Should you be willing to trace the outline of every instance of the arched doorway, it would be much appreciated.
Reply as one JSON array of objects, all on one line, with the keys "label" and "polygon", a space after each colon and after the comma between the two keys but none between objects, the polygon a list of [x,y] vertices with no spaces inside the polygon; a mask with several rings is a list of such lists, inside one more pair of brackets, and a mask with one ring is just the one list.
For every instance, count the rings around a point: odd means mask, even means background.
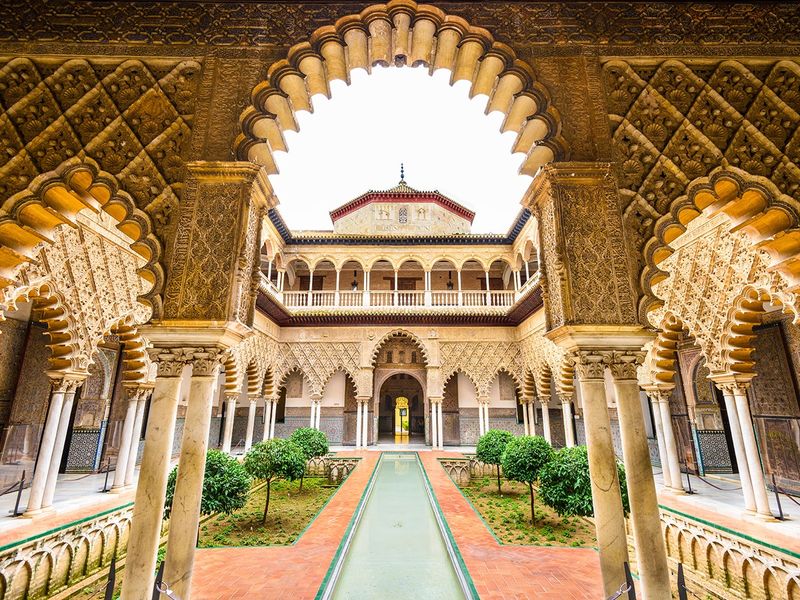
[{"label": "arched doorway", "polygon": [[381,386],[379,395],[378,422],[379,442],[388,443],[424,443],[425,435],[425,416],[424,397],[422,387],[415,377],[407,373],[397,373],[387,378]]}]

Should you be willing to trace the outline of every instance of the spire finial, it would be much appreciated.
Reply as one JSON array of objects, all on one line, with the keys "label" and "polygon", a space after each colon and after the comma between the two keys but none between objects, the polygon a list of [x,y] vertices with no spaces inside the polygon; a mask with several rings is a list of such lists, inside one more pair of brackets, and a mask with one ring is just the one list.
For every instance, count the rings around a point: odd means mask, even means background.
[{"label": "spire finial", "polygon": [[404,178],[404,165],[401,161],[400,170],[400,183],[405,183]]}]

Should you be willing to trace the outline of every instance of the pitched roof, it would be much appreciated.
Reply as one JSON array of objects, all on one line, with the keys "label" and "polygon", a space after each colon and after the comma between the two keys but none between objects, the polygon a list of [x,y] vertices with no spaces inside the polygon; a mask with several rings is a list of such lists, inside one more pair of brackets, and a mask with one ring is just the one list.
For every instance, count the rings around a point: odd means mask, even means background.
[{"label": "pitched roof", "polygon": [[438,190],[428,191],[420,191],[409,186],[402,178],[398,185],[386,190],[369,190],[363,194],[331,211],[330,216],[334,223],[344,216],[373,202],[434,203],[467,220],[472,224],[476,213],[442,194]]}]

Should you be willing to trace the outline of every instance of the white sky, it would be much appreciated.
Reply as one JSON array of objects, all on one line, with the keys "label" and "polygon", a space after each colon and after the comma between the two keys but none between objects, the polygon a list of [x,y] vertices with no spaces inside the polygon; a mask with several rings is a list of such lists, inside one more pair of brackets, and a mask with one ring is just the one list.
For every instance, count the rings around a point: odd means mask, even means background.
[{"label": "white sky", "polygon": [[437,190],[476,212],[472,230],[476,233],[506,233],[520,209],[519,203],[532,178],[517,174],[524,155],[509,152],[516,133],[499,134],[503,114],[496,112],[485,116],[486,96],[468,99],[469,82],[462,81],[451,87],[449,83],[450,71],[439,70],[431,77],[425,68],[375,68],[371,74],[359,69],[351,74],[351,86],[336,80],[331,86],[331,100],[320,95],[313,98],[314,113],[298,113],[299,133],[285,131],[289,153],[275,152],[280,174],[270,178],[280,201],[278,209],[291,230],[331,230],[332,226],[328,212],[370,189],[386,189],[398,184],[400,163],[404,162],[406,184],[421,190]]}]

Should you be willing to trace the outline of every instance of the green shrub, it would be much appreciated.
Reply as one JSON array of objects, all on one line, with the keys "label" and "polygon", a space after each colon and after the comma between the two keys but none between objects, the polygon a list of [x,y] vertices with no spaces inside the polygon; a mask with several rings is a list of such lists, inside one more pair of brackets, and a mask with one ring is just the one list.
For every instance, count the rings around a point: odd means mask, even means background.
[{"label": "green shrub", "polygon": [[502,463],[502,456],[507,444],[514,436],[509,431],[489,429],[484,435],[480,437],[476,449],[476,455],[478,460],[486,464],[495,465],[497,474],[498,495],[501,493],[500,466]]},{"label": "green shrub", "polygon": [[[250,487],[251,480],[243,466],[234,458],[218,450],[212,449],[207,452],[204,474],[200,513],[206,515],[217,513],[229,514],[244,507]],[[177,479],[178,468],[174,467],[168,478],[164,514],[165,518],[170,516]]]},{"label": "green shrub", "polygon": [[[593,515],[591,483],[587,449],[585,445],[569,448],[564,448],[556,452],[553,458],[539,473],[539,494],[543,501],[561,515],[570,515],[589,516]],[[629,507],[624,468],[617,460],[618,475],[624,511],[627,515]]]},{"label": "green shrub", "polygon": [[253,446],[244,457],[244,468],[254,479],[263,480],[267,485],[266,498],[263,521],[266,524],[270,499],[271,485],[272,481],[278,479],[284,479],[292,481],[303,476],[306,464],[306,458],[300,446],[290,440],[277,438],[261,442]]},{"label": "green shrub", "polygon": [[515,481],[528,484],[529,488],[531,509],[531,522],[535,523],[534,497],[533,484],[538,479],[540,470],[552,460],[554,452],[550,444],[541,436],[519,436],[509,441],[502,456],[502,462],[503,472],[506,478]]},{"label": "green shrub", "polygon": [[[325,433],[319,430],[308,427],[304,427],[295,430],[290,437],[290,440],[298,445],[301,449],[306,458],[306,461],[326,455],[329,450],[329,446],[327,437]],[[304,473],[300,480],[300,490],[302,490],[304,478]]]}]

